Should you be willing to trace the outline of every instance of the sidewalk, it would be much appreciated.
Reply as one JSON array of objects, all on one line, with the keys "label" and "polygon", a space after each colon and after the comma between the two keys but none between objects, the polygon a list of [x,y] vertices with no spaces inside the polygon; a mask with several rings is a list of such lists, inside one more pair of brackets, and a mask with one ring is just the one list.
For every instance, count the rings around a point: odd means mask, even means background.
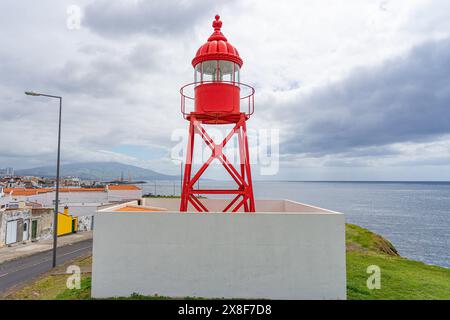
[{"label": "sidewalk", "polygon": [[[53,239],[45,240],[23,244],[16,244],[10,247],[6,247],[0,248],[0,264],[5,262],[32,255],[41,252],[51,250],[53,247]],[[79,233],[58,237],[58,247],[60,247],[68,245],[82,241],[92,239],[92,231],[87,231]]]}]

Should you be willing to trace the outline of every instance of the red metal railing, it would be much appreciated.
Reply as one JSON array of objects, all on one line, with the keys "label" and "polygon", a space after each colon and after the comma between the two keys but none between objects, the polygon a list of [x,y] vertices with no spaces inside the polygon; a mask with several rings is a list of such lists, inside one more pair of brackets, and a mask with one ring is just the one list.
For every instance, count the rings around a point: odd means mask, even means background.
[{"label": "red metal railing", "polygon": [[[190,114],[190,112],[194,110],[194,106],[195,98],[194,90],[196,86],[202,85],[210,83],[218,83],[231,84],[240,87],[240,107],[242,113],[242,106],[246,104],[248,109],[244,112],[248,118],[254,113],[254,99],[255,89],[249,85],[243,83],[230,81],[203,81],[201,82],[195,82],[184,85],[180,90],[181,100],[181,112],[186,120],[186,116]],[[193,110],[186,112],[186,99],[191,100],[193,106],[188,108]]]}]

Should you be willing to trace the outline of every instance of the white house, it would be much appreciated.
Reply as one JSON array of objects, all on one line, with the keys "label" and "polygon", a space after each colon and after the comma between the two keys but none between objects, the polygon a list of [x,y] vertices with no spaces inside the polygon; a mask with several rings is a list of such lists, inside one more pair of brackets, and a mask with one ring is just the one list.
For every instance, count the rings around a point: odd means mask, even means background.
[{"label": "white house", "polygon": [[[79,217],[80,230],[89,230],[93,224],[92,218],[98,208],[107,204],[138,199],[142,198],[142,189],[134,185],[109,185],[103,188],[60,188],[59,201],[61,208],[67,206],[71,215]],[[53,188],[38,188],[34,189],[24,188],[5,188],[0,199],[0,206],[7,207],[7,203],[12,201],[19,202],[32,202],[40,204],[44,207],[54,207],[56,193]]]}]

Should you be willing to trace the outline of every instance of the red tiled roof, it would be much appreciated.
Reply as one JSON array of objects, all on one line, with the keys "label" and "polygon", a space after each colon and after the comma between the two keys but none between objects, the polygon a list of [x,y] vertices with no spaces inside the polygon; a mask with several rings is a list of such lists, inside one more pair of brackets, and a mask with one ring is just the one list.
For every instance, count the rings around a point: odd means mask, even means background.
[{"label": "red tiled roof", "polygon": [[38,189],[24,188],[5,188],[4,191],[6,193],[11,193],[11,191],[13,195],[19,196],[23,196],[36,195],[40,193],[44,193],[53,191],[53,189],[43,188]]},{"label": "red tiled roof", "polygon": [[103,188],[60,188],[60,192],[103,192],[106,190]]},{"label": "red tiled roof", "polygon": [[142,189],[134,185],[109,185],[108,188],[110,190],[140,190]]},{"label": "red tiled roof", "polygon": [[157,212],[162,211],[164,210],[154,208],[150,208],[134,206],[127,206],[114,210],[116,212]]},{"label": "red tiled roof", "polygon": [[[8,194],[12,192],[12,196],[29,196],[36,195],[42,193],[52,192],[56,189],[50,188],[36,188],[38,189],[30,188],[5,188],[3,193]],[[60,192],[105,192],[107,188],[60,188]],[[110,190],[140,190],[142,189],[134,185],[109,185],[108,188]]]}]

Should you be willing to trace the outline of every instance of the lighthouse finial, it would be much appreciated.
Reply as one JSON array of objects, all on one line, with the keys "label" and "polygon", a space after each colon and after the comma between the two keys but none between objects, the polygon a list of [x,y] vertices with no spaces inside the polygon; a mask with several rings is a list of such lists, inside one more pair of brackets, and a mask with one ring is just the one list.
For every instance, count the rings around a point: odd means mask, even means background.
[{"label": "lighthouse finial", "polygon": [[212,25],[215,31],[220,31],[220,30],[222,26],[222,21],[220,21],[220,17],[217,13],[215,16],[215,20],[214,20]]},{"label": "lighthouse finial", "polygon": [[226,37],[222,34],[221,29],[222,25],[222,21],[220,21],[220,17],[217,13],[215,16],[215,20],[212,23],[212,27],[214,28],[214,32],[212,34],[208,39],[208,41],[212,41],[216,40],[218,41],[222,40],[223,41],[227,41]]}]

